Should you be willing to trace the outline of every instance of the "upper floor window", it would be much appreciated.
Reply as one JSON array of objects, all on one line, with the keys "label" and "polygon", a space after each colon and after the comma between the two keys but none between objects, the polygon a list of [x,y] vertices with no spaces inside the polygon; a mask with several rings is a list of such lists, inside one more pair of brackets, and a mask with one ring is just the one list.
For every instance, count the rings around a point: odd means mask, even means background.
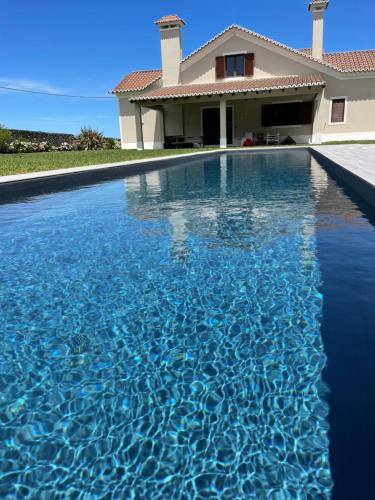
[{"label": "upper floor window", "polygon": [[245,75],[245,57],[243,53],[238,55],[231,55],[225,56],[226,77],[237,77]]},{"label": "upper floor window", "polygon": [[330,119],[330,124],[345,124],[346,122],[346,114],[347,98],[345,97],[340,97],[336,98],[332,98],[331,100]]},{"label": "upper floor window", "polygon": [[253,76],[254,72],[254,56],[253,52],[248,54],[238,54],[232,55],[220,56],[216,58],[216,78],[220,79],[236,77],[242,77]]}]

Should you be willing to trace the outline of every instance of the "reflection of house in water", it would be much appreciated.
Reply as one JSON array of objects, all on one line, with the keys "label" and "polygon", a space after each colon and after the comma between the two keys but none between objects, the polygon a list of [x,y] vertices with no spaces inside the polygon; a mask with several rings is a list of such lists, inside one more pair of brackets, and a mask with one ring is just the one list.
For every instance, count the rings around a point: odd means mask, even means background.
[{"label": "reflection of house in water", "polygon": [[[191,161],[172,167],[127,178],[126,183],[126,193],[129,210],[136,218],[151,220],[168,220],[172,227],[173,251],[177,254],[185,254],[188,250],[188,237],[208,238],[212,244],[218,244],[236,248],[249,248],[257,233],[273,235],[275,220],[280,224],[287,223],[291,216],[291,203],[296,214],[302,212],[297,208],[311,201],[311,182],[313,183],[313,192],[318,193],[324,189],[327,177],[324,171],[318,165],[313,167],[311,181],[308,175],[308,157],[304,151],[296,159],[296,152],[283,151],[281,155],[282,163],[291,168],[302,169],[298,187],[300,195],[285,202],[284,190],[288,188],[288,178],[287,169],[282,169],[272,154],[246,155],[246,162],[243,155],[221,155],[219,169],[216,155],[206,157],[204,160]],[[305,220],[309,228],[306,233],[312,232],[311,218]],[[301,214],[301,225],[305,223]]]},{"label": "reflection of house in water", "polygon": [[235,203],[231,203],[227,193],[228,188],[232,191],[240,181],[236,178],[235,159],[223,155],[220,160],[220,168],[217,169],[217,158],[208,158],[203,161],[189,163],[125,179],[127,200],[130,212],[139,219],[158,220],[168,219],[172,227],[174,253],[186,253],[187,249],[186,244],[189,234],[196,237],[225,240],[229,243],[236,233],[238,238],[238,227],[233,223],[243,217],[243,210],[246,210],[246,225],[251,229],[251,199],[238,197]]},{"label": "reflection of house in water", "polygon": [[336,228],[349,220],[353,223],[358,224],[363,224],[363,214],[354,201],[345,192],[344,185],[332,178],[322,166],[318,162],[314,157],[311,157],[310,168],[312,188],[312,193],[315,204],[316,215],[317,219],[317,225],[319,228],[332,229]]},{"label": "reflection of house in water", "polygon": [[[324,219],[334,214],[352,218],[361,217],[356,207],[313,157],[310,159],[304,150],[299,156],[295,151],[283,151],[276,162],[273,154],[246,155],[246,162],[243,155],[221,155],[219,169],[216,155],[164,169],[130,177],[125,180],[127,201],[130,212],[139,219],[160,221],[168,220],[172,229],[172,251],[174,255],[184,256],[189,250],[189,237],[208,239],[212,245],[220,244],[228,247],[249,249],[260,234],[272,237],[284,226],[289,227],[290,219],[295,221],[295,231],[299,227],[306,242],[304,246],[305,258],[310,257],[311,247],[309,243],[315,231],[314,213],[318,218],[318,225],[324,224]],[[298,180],[295,186],[290,181],[290,176]]]}]

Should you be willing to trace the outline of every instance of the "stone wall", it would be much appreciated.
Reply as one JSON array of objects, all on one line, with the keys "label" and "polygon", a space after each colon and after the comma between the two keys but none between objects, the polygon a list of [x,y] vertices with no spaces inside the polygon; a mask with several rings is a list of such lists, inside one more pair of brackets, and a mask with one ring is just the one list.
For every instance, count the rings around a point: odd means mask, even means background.
[{"label": "stone wall", "polygon": [[18,130],[14,129],[10,129],[12,140],[20,139],[24,139],[31,142],[47,142],[55,146],[59,146],[61,143],[65,142],[72,143],[75,137],[73,134],[53,133],[38,131]]}]

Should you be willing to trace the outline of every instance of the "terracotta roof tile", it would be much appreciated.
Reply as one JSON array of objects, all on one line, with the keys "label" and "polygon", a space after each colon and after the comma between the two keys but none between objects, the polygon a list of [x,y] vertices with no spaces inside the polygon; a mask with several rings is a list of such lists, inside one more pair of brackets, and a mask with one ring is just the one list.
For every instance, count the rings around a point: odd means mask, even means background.
[{"label": "terracotta roof tile", "polygon": [[328,0],[312,0],[309,5],[309,11],[311,11],[313,7],[323,8],[327,9],[329,2]]},{"label": "terracotta roof tile", "polygon": [[264,79],[246,79],[212,83],[183,85],[164,87],[150,91],[142,95],[134,97],[131,101],[175,98],[209,95],[228,94],[234,93],[262,91],[317,86],[321,86],[325,83],[320,74],[311,74],[313,75],[294,76],[280,77]]},{"label": "terracotta roof tile", "polygon": [[[323,53],[323,61],[331,66],[337,68],[342,71],[348,72],[359,71],[375,71],[375,50],[359,50],[355,51],[341,52]],[[311,49],[299,49],[300,52],[309,55],[311,54]]]},{"label": "terracotta roof tile", "polygon": [[182,22],[185,26],[185,24],[184,20],[177,15],[175,14],[169,14],[171,15],[167,15],[163,16],[156,21],[155,20],[155,24],[161,24],[171,22]]},{"label": "terracotta roof tile", "polygon": [[114,88],[112,92],[115,93],[127,92],[136,91],[140,91],[145,89],[158,80],[162,77],[162,70],[144,70],[142,71],[136,71],[129,74],[125,76],[121,82]]}]

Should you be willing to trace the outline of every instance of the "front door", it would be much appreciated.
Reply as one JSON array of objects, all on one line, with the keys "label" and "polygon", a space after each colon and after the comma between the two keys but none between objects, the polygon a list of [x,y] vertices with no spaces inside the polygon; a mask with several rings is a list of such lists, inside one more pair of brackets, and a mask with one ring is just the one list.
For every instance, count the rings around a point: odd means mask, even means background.
[{"label": "front door", "polygon": [[[203,141],[204,145],[220,145],[220,108],[203,108],[202,111],[203,137]],[[233,116],[232,107],[227,107],[227,143],[232,145],[233,141]]]}]

